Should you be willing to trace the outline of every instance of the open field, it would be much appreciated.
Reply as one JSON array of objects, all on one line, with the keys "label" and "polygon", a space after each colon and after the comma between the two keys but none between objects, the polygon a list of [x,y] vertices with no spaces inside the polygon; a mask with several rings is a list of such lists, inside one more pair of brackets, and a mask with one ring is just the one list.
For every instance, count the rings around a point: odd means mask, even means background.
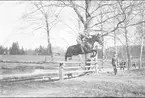
[{"label": "open field", "polygon": [[111,72],[109,73],[94,73],[92,74],[79,77],[68,79],[61,81],[28,81],[10,82],[1,82],[1,89],[0,96],[3,97],[18,97],[23,96],[28,97],[65,97],[91,97],[107,97],[111,96],[118,97],[145,97],[145,73],[145,69],[140,69],[142,70],[135,70],[122,72],[121,70],[115,77]]},{"label": "open field", "polygon": [[[0,81],[0,97],[18,97],[22,96],[29,97],[81,97],[106,97],[110,96],[119,97],[145,97],[145,69],[133,69],[129,71],[125,70],[126,71],[118,70],[116,77],[112,72],[112,70],[111,61],[107,60],[103,66],[105,71],[104,71],[97,73],[88,74],[60,81],[56,80],[30,81],[18,81],[8,82]],[[39,67],[33,68],[33,64],[26,64],[28,65],[22,64],[12,64],[0,63],[0,74],[3,75],[21,74],[38,72],[43,71],[49,71],[58,70],[58,65],[56,64],[43,65],[43,64],[38,65],[38,66]],[[2,58],[5,60],[12,60],[41,61],[45,59],[45,57],[43,56],[3,56]],[[55,60],[59,61],[63,60],[63,57],[56,57]],[[78,60],[78,58],[77,57],[73,57],[73,61]],[[73,65],[71,64],[67,66],[79,66],[77,65]],[[100,61],[99,64],[101,63]]]},{"label": "open field", "polygon": [[[50,70],[58,70],[59,66],[59,64],[28,64],[14,63],[10,64],[12,63],[0,63],[0,73],[1,75],[12,74],[30,73],[32,73],[37,69],[44,69],[49,71]],[[27,61],[25,62],[30,61],[43,61],[45,60],[45,56],[36,56],[30,55],[32,56],[28,55],[4,55],[0,57],[2,58],[0,59],[4,60],[19,61]],[[60,56],[55,56],[54,59],[54,61],[64,61],[64,57]],[[111,61],[106,61],[104,65],[106,65],[103,67],[107,68],[107,67],[111,68],[112,67],[111,65]],[[79,61],[79,58],[77,56],[73,56],[72,60],[70,61],[77,61],[75,62]],[[78,66],[78,64],[69,64],[66,66]],[[101,62],[98,62],[99,65],[101,65]],[[47,57],[48,59],[49,62],[49,57]],[[35,69],[34,67],[35,65]]]},{"label": "open field", "polygon": [[[50,58],[50,56],[38,55],[0,55],[0,58],[4,60],[13,60],[26,61],[44,61],[45,59],[46,57],[48,61]],[[54,56],[54,61],[63,60],[64,62],[64,56]],[[72,60],[74,61],[78,60],[78,56],[74,56]]]}]

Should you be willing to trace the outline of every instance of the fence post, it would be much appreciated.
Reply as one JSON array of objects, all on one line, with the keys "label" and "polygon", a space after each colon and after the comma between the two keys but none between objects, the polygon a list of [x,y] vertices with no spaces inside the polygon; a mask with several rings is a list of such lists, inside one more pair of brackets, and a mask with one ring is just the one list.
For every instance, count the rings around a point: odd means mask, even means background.
[{"label": "fence post", "polygon": [[65,63],[60,63],[59,68],[59,79],[62,80],[63,80],[63,64]]},{"label": "fence post", "polygon": [[96,67],[97,63],[95,61],[95,72],[97,72],[97,65]]}]

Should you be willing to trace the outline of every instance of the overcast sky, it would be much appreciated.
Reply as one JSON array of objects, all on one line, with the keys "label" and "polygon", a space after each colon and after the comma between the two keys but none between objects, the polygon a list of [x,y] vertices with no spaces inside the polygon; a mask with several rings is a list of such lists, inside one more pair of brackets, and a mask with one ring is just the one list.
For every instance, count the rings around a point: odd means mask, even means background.
[{"label": "overcast sky", "polygon": [[[9,46],[13,43],[13,42],[18,41],[21,47],[22,45],[25,48],[34,48],[39,46],[40,45],[46,46],[47,45],[46,38],[45,36],[42,36],[42,34],[36,33],[33,34],[27,30],[21,29],[19,28],[23,27],[23,23],[19,21],[21,21],[21,17],[26,10],[26,5],[24,4],[20,4],[20,5],[13,1],[9,1],[2,3],[0,6],[0,45]],[[76,44],[75,38],[74,34],[71,33],[72,31],[64,25],[62,27],[62,24],[58,23],[58,26],[57,26],[53,29],[52,30],[53,33],[51,34],[52,38],[51,40],[53,45],[59,46],[64,48],[70,46],[68,45]],[[64,17],[66,16],[65,14],[63,18],[63,15],[62,17],[63,21],[65,19],[66,23],[69,21]]]},{"label": "overcast sky", "polygon": [[[21,29],[19,28],[22,27],[23,27],[23,23],[21,21],[20,23],[21,19],[20,17],[26,12],[26,4],[19,4],[14,1],[8,1],[1,4],[0,5],[0,45],[8,46],[8,47],[14,42],[18,41],[20,46],[22,46],[26,49],[38,47],[39,45],[46,46],[47,46],[47,44],[46,37],[41,34],[37,33],[32,33],[27,30]],[[52,38],[51,41],[53,46],[59,46],[65,49],[67,47],[70,45],[76,44],[76,37],[77,31],[73,31],[73,30],[69,28],[65,25],[61,23],[58,23],[54,29],[52,29],[51,34]],[[62,20],[72,28],[75,28],[76,24],[76,20],[72,17],[74,12],[70,9],[64,9],[61,15],[60,16]],[[105,39],[105,41],[106,47],[111,46],[113,46],[113,41],[109,39]]]}]

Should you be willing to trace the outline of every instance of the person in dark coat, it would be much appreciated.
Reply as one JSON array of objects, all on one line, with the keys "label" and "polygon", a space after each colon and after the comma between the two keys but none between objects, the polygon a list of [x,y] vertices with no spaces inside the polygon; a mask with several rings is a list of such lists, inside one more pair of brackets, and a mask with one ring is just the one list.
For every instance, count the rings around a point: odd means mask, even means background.
[{"label": "person in dark coat", "polygon": [[115,76],[117,73],[117,55],[115,53],[112,59],[112,63],[113,69]]}]

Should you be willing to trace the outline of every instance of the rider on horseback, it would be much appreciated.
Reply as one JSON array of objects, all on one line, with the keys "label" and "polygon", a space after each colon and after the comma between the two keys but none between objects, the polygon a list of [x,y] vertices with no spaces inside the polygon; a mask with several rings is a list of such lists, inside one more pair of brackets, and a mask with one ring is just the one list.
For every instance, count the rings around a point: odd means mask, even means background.
[{"label": "rider on horseback", "polygon": [[89,33],[86,33],[86,29],[84,34],[80,33],[79,34],[77,38],[77,43],[81,45],[81,49],[84,54],[85,52],[84,48],[86,44],[87,47],[87,43],[86,39],[91,37],[87,34]]}]

